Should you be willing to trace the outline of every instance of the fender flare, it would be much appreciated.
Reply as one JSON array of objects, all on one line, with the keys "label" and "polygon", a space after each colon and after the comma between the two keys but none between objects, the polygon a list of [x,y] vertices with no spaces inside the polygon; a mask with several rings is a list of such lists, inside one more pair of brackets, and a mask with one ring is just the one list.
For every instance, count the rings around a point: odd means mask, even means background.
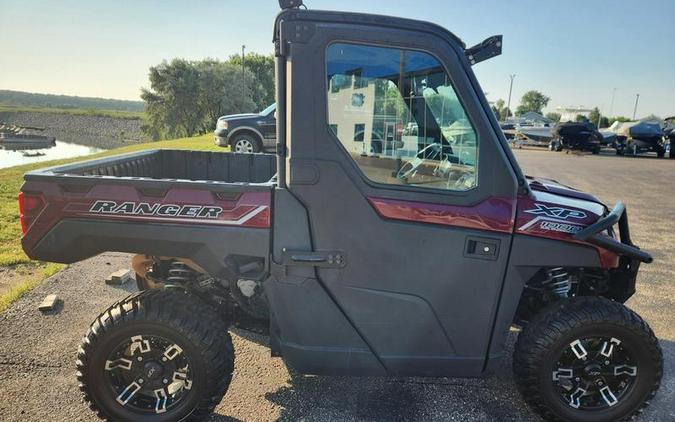
[{"label": "fender flare", "polygon": [[240,132],[244,131],[248,131],[252,132],[257,136],[258,136],[260,142],[262,143],[265,139],[262,133],[258,130],[253,127],[249,126],[242,126],[236,128],[231,132],[229,133],[228,138],[228,143],[230,142],[232,138],[240,133]]}]

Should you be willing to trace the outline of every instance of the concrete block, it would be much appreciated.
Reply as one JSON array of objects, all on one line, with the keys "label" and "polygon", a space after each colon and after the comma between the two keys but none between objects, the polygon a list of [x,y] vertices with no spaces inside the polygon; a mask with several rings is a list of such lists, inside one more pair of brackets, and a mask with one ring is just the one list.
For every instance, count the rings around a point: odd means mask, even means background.
[{"label": "concrete block", "polygon": [[38,307],[38,309],[42,312],[50,312],[56,309],[59,299],[57,295],[55,294],[51,294],[47,296],[43,299],[43,300]]},{"label": "concrete block", "polygon": [[111,285],[121,285],[132,279],[132,272],[127,269],[122,269],[113,273],[105,280],[106,284]]}]

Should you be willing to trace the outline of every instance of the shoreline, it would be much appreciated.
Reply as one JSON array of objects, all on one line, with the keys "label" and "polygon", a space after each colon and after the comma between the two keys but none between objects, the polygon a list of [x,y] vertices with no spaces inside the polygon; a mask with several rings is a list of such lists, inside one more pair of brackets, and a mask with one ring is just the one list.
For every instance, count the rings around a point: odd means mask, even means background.
[{"label": "shoreline", "polygon": [[46,129],[42,134],[55,137],[57,141],[108,150],[120,147],[148,142],[147,138],[142,131],[143,120],[137,119],[128,119],[103,116],[76,115],[60,113],[30,112],[19,111],[2,111],[0,115],[0,122],[24,126],[30,126],[45,127]]}]

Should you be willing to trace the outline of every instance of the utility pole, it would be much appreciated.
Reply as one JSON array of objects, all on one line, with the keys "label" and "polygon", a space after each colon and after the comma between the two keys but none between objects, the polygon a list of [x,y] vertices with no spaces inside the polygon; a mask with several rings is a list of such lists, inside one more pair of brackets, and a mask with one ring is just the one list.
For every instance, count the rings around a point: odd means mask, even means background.
[{"label": "utility pole", "polygon": [[634,109],[633,116],[633,120],[637,119],[636,118],[636,114],[640,95],[639,93],[637,94],[636,95],[636,99]]},{"label": "utility pole", "polygon": [[514,79],[516,76],[516,74],[511,74],[510,76],[509,74],[510,80],[510,85],[508,98],[506,115],[504,120],[506,121],[507,120],[509,116],[507,115],[511,112],[510,107],[511,99],[513,83]]},{"label": "utility pole", "polygon": [[608,117],[611,117],[613,112],[613,108],[614,104],[615,96],[617,88],[615,87],[613,90],[610,107],[608,115]]},{"label": "utility pole", "polygon": [[242,104],[243,102],[246,94],[245,93],[246,89],[245,76],[245,50],[246,46],[242,44],[242,53],[241,57],[242,71]]}]

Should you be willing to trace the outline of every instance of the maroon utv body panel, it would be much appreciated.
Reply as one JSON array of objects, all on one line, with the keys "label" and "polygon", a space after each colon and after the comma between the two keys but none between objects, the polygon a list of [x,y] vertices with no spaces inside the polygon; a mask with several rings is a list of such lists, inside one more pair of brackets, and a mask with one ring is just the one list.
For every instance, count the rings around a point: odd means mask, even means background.
[{"label": "maroon utv body panel", "polygon": [[[238,233],[245,229],[264,234],[256,256],[267,256],[272,214],[271,207],[273,186],[272,179],[276,171],[275,156],[260,154],[255,155],[163,150],[156,150],[50,168],[27,174],[22,189],[23,203],[28,198],[39,198],[40,208],[26,220],[26,232],[22,239],[23,248],[31,258],[69,263],[106,250],[125,252],[139,252],[139,244],[145,243],[136,238],[137,233],[154,228],[155,232],[167,231],[174,233],[192,231],[193,236],[187,235],[184,243],[198,244],[208,238],[199,238],[198,233],[220,234],[226,243],[229,233]],[[182,256],[188,251],[176,245],[172,256]],[[87,251],[81,246],[85,239],[92,250]],[[232,246],[234,254],[241,246]],[[201,247],[188,247],[193,252]],[[261,238],[260,234],[251,237]],[[222,257],[212,259],[221,261]]]}]

